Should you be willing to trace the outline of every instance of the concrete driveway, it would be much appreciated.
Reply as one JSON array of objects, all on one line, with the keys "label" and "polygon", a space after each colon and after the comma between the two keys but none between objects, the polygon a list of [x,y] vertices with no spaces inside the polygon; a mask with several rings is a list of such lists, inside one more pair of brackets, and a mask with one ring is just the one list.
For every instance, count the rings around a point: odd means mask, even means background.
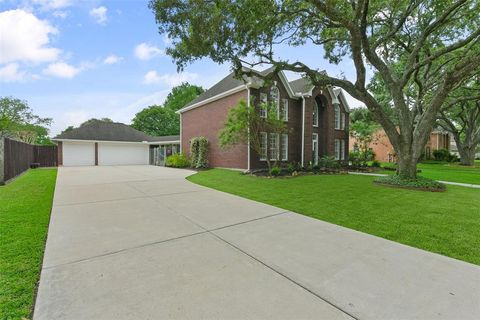
[{"label": "concrete driveway", "polygon": [[79,167],[59,168],[52,215],[34,316],[35,320],[76,319],[352,319],[480,319],[480,267],[392,242],[252,201],[192,184],[185,179],[192,171],[150,166],[126,166],[122,167]]}]

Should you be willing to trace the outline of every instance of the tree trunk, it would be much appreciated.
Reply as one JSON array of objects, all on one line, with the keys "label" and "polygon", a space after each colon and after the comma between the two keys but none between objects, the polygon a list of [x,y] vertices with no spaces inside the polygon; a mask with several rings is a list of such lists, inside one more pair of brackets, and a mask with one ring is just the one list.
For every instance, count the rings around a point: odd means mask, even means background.
[{"label": "tree trunk", "polygon": [[473,166],[474,165],[475,155],[475,147],[465,145],[463,146],[458,148],[459,153],[460,155],[460,159],[461,165],[469,166]]},{"label": "tree trunk", "polygon": [[417,177],[417,161],[412,159],[411,157],[403,157],[399,156],[397,162],[397,175],[403,179],[416,179]]}]

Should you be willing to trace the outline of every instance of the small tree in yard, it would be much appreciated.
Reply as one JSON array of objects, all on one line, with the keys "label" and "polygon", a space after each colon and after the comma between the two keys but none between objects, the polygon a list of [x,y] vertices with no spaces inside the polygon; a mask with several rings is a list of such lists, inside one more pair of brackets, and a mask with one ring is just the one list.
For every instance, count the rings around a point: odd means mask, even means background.
[{"label": "small tree in yard", "polygon": [[[194,6],[190,0],[151,0],[150,5],[154,12],[160,33],[167,33],[173,44],[166,51],[174,60],[180,70],[193,61],[207,57],[218,63],[230,63],[239,74],[244,73],[242,66],[264,64],[273,65],[276,70],[286,70],[300,73],[309,78],[314,85],[321,86],[331,85],[341,88],[366,105],[378,123],[382,126],[394,148],[398,158],[398,174],[400,179],[416,179],[416,165],[421,156],[437,118],[451,92],[467,79],[480,72],[480,18],[480,0],[444,0],[440,1],[422,0],[353,0],[349,1],[301,0],[260,1],[250,0],[238,0],[196,1]],[[318,48],[328,62],[336,64],[345,59],[351,59],[355,69],[354,79],[329,75],[317,69],[323,64],[310,65],[295,59],[291,61],[280,55],[286,46],[301,47],[307,43]],[[383,104],[380,98],[369,89],[368,69],[374,72],[378,80],[382,84],[388,104]]]},{"label": "small tree in yard", "polygon": [[[258,106],[266,111],[266,117],[261,116],[253,101],[249,105],[245,100],[241,100],[235,107],[230,110],[223,128],[219,134],[220,147],[224,149],[240,144],[250,144],[250,148],[259,155],[264,154],[266,155],[265,159],[267,164],[269,175],[272,169],[271,156],[268,151],[269,134],[275,134],[279,135],[288,132],[285,123],[279,119],[276,104],[263,103]],[[266,144],[262,144],[262,132],[268,133]],[[277,160],[273,160],[275,165]]]},{"label": "small tree in yard", "polygon": [[190,150],[191,166],[194,168],[208,168],[208,149],[209,143],[207,138],[203,137],[193,137],[190,142]]},{"label": "small tree in yard", "polygon": [[349,129],[350,129],[350,135],[356,140],[358,148],[358,154],[357,160],[361,162],[362,165],[367,165],[365,164],[369,161],[374,159],[370,156],[374,154],[370,151],[370,144],[378,139],[377,132],[380,127],[376,122],[372,119],[371,114],[367,109],[363,108],[359,108],[353,110],[350,117],[351,121]]}]

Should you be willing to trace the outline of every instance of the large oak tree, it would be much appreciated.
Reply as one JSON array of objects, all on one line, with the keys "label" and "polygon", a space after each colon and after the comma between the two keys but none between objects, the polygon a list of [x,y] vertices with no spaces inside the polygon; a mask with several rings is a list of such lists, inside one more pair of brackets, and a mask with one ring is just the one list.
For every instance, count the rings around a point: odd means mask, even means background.
[{"label": "large oak tree", "polygon": [[[385,130],[398,156],[399,175],[405,178],[416,178],[416,163],[421,155],[437,117],[451,91],[474,74],[479,73],[480,57],[476,52],[480,43],[480,0],[397,0],[355,1],[311,0],[307,1],[293,0],[264,1],[250,0],[151,0],[150,5],[154,12],[160,33],[167,33],[174,43],[166,52],[172,56],[180,69],[195,60],[207,57],[218,63],[230,63],[239,73],[242,65],[264,63],[273,65],[279,70],[287,70],[302,73],[311,79],[314,84],[322,86],[329,85],[340,87],[365,104]],[[355,69],[355,79],[351,80],[326,74],[300,61],[290,61],[282,58],[278,48],[283,45],[302,46],[307,43],[322,47],[329,62],[337,63],[344,59],[352,59]],[[387,90],[390,112],[368,89],[367,68],[375,72]],[[416,95],[415,104],[407,98],[412,95]]]}]

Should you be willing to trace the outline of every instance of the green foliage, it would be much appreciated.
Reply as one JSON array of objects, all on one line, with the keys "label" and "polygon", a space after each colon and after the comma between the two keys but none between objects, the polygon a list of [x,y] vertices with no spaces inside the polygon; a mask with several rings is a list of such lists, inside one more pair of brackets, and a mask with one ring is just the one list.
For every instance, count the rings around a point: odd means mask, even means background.
[{"label": "green foliage", "polygon": [[[265,132],[269,134],[280,134],[288,132],[284,121],[278,119],[277,106],[274,104],[259,104],[256,108],[254,99],[249,105],[243,98],[236,106],[230,109],[226,120],[223,127],[219,133],[219,142],[221,148],[226,149],[232,146],[240,144],[246,144],[250,143],[250,147],[258,154],[261,154],[261,132]],[[266,110],[267,117],[261,117],[259,111],[260,107]],[[271,166],[268,154],[266,160],[269,170]]]},{"label": "green foliage", "polygon": [[335,157],[331,156],[325,156],[327,155],[323,156],[318,160],[318,167],[323,168],[329,168],[333,169],[340,168],[340,164],[336,159],[335,161]]},{"label": "green foliage", "polygon": [[36,286],[39,280],[45,243],[48,229],[56,178],[57,169],[44,169],[40,170],[30,170],[4,186],[0,186],[0,233],[1,237],[0,248],[0,319],[30,319],[34,301]]},{"label": "green foliage", "polygon": [[147,134],[155,136],[178,135],[180,132],[180,115],[174,113],[195,99],[200,94],[204,91],[202,87],[191,85],[188,83],[182,83],[181,85],[174,87],[167,97],[163,105],[161,106],[155,105],[145,108],[136,114],[132,121],[132,127]]},{"label": "green foliage", "polygon": [[205,91],[201,86],[192,85],[186,82],[178,86],[172,88],[172,91],[168,94],[166,99],[163,105],[164,108],[176,111],[182,108],[186,105],[192,101],[199,95]]},{"label": "green foliage", "polygon": [[[89,125],[90,125],[96,122],[100,122],[113,123],[113,122],[114,121],[109,118],[101,118],[99,119],[95,118],[91,118],[84,122],[79,125],[79,127],[83,127]],[[69,128],[73,128],[72,126],[68,126],[66,130]]]},{"label": "green foliage", "polygon": [[24,142],[32,144],[36,143],[41,144],[52,144],[48,136],[48,128],[51,124],[52,120],[51,118],[42,118],[34,114],[26,101],[10,97],[0,98],[0,136],[11,137],[19,139]]},{"label": "green foliage", "polygon": [[386,175],[388,176],[377,177],[374,181],[377,183],[395,186],[401,187],[405,187],[415,189],[415,188],[423,190],[438,191],[443,191],[446,189],[445,185],[439,182],[427,178],[419,177],[415,179],[406,179],[402,178],[397,175]]},{"label": "green foliage", "polygon": [[183,154],[181,153],[177,153],[167,157],[165,162],[165,166],[169,167],[180,168],[185,168],[190,167],[190,163],[189,159]]},{"label": "green foliage", "polygon": [[278,166],[273,166],[269,171],[270,176],[275,176],[273,177],[279,176],[281,172],[281,168]]},{"label": "green foliage", "polygon": [[356,167],[364,167],[368,165],[368,162],[373,161],[375,156],[374,152],[371,149],[367,149],[366,151],[355,150],[350,152],[349,155],[349,159],[353,166]]},{"label": "green foliage", "polygon": [[433,150],[433,152],[432,153],[436,161],[456,162],[457,160],[458,162],[458,157],[457,157],[449,152],[449,150],[445,149],[439,149],[437,150]]},{"label": "green foliage", "polygon": [[155,136],[178,135],[180,131],[180,116],[176,114],[174,110],[169,109],[159,106],[150,106],[138,112],[132,120],[131,126],[136,129],[140,131],[144,132],[150,135]]},{"label": "green foliage", "polygon": [[197,168],[208,168],[208,153],[209,143],[207,138],[203,137],[193,137],[190,142],[190,154],[192,167]]},{"label": "green foliage", "polygon": [[298,162],[289,162],[287,166],[287,171],[291,174],[296,171],[301,171],[302,169],[301,164]]},{"label": "green foliage", "polygon": [[377,160],[373,160],[371,164],[371,167],[378,168],[382,167],[381,166],[381,163]]}]

